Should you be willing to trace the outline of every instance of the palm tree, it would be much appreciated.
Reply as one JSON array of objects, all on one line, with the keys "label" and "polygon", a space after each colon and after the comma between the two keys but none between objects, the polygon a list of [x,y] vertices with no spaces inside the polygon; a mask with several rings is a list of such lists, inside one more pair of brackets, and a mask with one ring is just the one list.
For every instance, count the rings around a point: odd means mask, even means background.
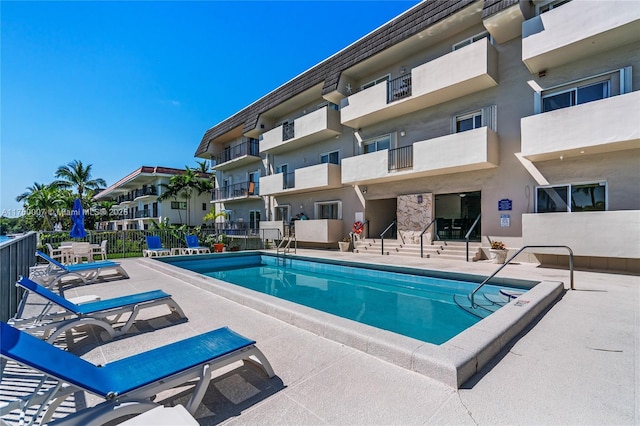
[{"label": "palm tree", "polygon": [[[177,200],[184,188],[184,183],[181,175],[173,175],[169,180],[169,184],[160,183],[159,186],[163,188],[162,193],[158,196],[157,200],[160,202],[170,198]],[[178,213],[180,222],[182,223],[181,213],[178,207]]]},{"label": "palm tree", "polygon": [[[160,186],[166,190],[158,197],[159,201],[169,198],[178,199],[180,196],[186,200],[187,208],[187,225],[190,221],[190,203],[194,190],[199,195],[205,192],[210,191],[213,187],[213,183],[210,179],[201,177],[208,172],[201,170],[207,170],[209,166],[205,162],[198,162],[199,168],[193,169],[185,165],[185,171],[183,174],[175,175],[171,177],[168,184],[160,184]],[[179,217],[182,223],[181,215]],[[180,210],[178,210],[179,216]]]},{"label": "palm tree", "polygon": [[27,187],[27,191],[23,193],[16,197],[16,201],[19,202],[25,201],[34,193],[41,190],[47,186],[47,185],[34,182],[33,186]]},{"label": "palm tree", "polygon": [[65,197],[68,197],[67,191],[63,191],[52,185],[43,186],[36,190],[31,192],[27,197],[23,198],[25,207],[30,214],[27,216],[32,219],[31,226],[39,230],[53,230],[53,221],[59,218],[58,212],[59,208],[65,207]]},{"label": "palm tree", "polygon": [[55,177],[63,180],[57,180],[52,184],[62,188],[70,188],[74,187],[77,191],[78,197],[81,201],[87,191],[98,189],[102,187],[106,187],[106,183],[102,178],[93,179],[91,173],[92,165],[87,165],[86,168],[80,160],[74,160],[73,161],[64,166],[60,166],[55,173]]}]

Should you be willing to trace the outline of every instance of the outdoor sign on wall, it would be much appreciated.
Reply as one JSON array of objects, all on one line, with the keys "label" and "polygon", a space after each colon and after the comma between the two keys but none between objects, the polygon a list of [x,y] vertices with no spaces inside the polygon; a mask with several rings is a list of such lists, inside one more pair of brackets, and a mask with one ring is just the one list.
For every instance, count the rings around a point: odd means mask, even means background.
[{"label": "outdoor sign on wall", "polygon": [[500,199],[498,203],[498,210],[501,211],[511,211],[512,209],[512,200],[508,199]]},{"label": "outdoor sign on wall", "polygon": [[500,217],[500,226],[503,227],[510,227],[510,215],[508,214],[501,214]]}]

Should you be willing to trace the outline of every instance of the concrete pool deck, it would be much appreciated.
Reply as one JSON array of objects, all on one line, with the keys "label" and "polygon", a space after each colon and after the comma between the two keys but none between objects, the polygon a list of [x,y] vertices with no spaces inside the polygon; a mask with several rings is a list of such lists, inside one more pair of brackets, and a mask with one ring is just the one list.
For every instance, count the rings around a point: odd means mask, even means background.
[{"label": "concrete pool deck", "polygon": [[[69,349],[93,363],[101,364],[226,325],[255,341],[273,365],[277,377],[269,379],[258,371],[240,364],[216,373],[195,416],[200,424],[509,424],[635,424],[639,422],[640,350],[640,276],[575,271],[575,291],[568,291],[474,375],[457,389],[348,346],[295,326],[161,272],[147,259],[125,259],[121,262],[132,278],[69,288],[65,292],[66,297],[94,294],[105,298],[154,289],[162,289],[172,294],[188,316],[188,321],[179,321],[160,307],[143,311],[133,332],[117,340],[97,343],[91,329]],[[494,264],[354,254],[328,251],[297,250],[304,255],[488,275],[497,268]],[[531,280],[564,281],[567,289],[569,271],[541,268],[528,264],[508,265],[498,276]],[[188,391],[181,388],[158,396],[157,401],[172,405],[186,402]],[[79,406],[98,402],[78,394],[72,404]]]}]

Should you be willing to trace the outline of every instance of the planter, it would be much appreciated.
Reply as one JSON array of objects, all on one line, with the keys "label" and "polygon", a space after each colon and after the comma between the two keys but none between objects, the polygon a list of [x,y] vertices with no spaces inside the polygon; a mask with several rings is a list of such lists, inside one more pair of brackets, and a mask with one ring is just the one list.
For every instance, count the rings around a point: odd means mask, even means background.
[{"label": "planter", "polygon": [[345,252],[349,251],[349,247],[350,243],[349,242],[345,242],[339,241],[338,244],[339,244],[339,248],[341,252]]},{"label": "planter", "polygon": [[224,244],[220,243],[215,243],[217,244],[213,244],[213,251],[217,253],[223,252],[224,246]]},{"label": "planter", "polygon": [[506,260],[508,252],[507,250],[497,249],[489,249],[490,259],[494,262],[492,263],[500,264],[504,264]]}]

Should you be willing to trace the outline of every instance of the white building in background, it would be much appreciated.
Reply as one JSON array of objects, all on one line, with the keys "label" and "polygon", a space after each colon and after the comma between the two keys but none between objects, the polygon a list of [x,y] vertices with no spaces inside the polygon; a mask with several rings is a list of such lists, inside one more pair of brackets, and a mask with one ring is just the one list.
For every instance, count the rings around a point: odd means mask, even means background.
[{"label": "white building in background", "polygon": [[[455,2],[424,1],[206,131],[194,155],[214,161],[219,186],[212,201],[252,227],[284,229],[294,215],[304,212],[310,219],[297,223],[295,233],[300,245],[332,247],[359,221],[366,222],[365,233],[376,237],[396,219],[399,239],[414,244],[421,232],[434,221],[440,240],[460,240],[468,237],[487,247],[490,240],[502,240],[510,249],[530,245],[564,245],[573,248],[577,267],[640,271],[640,52],[640,2],[608,0],[463,0]],[[537,255],[543,263],[567,262],[565,253]]]},{"label": "white building in background", "polygon": [[94,201],[111,201],[115,202],[112,209],[112,220],[100,224],[100,228],[110,230],[135,229],[149,229],[152,222],[159,223],[166,221],[170,224],[175,225],[186,224],[192,226],[202,225],[204,216],[208,213],[211,207],[210,200],[211,196],[208,192],[200,194],[194,192],[190,200],[181,198],[158,201],[158,197],[163,193],[164,189],[161,184],[167,185],[172,176],[185,173],[185,169],[177,169],[158,166],[143,166],[136,170],[94,196]]}]

